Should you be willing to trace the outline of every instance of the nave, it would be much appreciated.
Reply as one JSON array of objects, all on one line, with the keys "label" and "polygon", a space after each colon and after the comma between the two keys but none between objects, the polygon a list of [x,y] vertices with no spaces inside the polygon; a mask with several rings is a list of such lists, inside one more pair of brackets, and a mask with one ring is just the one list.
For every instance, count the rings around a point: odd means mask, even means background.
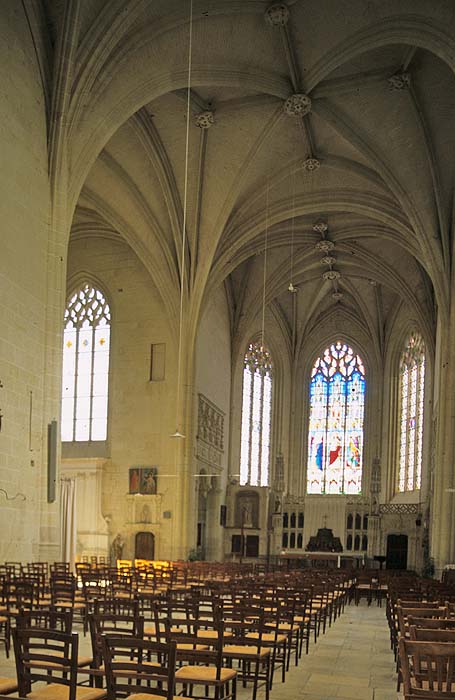
[{"label": "nave", "polygon": [[[311,642],[308,655],[303,655],[298,666],[291,664],[285,683],[275,682],[270,700],[327,700],[331,698],[350,700],[402,700],[403,694],[396,691],[396,671],[389,640],[389,635],[384,607],[377,607],[374,602],[370,607],[363,598],[357,606],[353,602],[345,607],[344,611],[327,630],[325,634],[320,634],[316,644]],[[0,677],[15,678],[14,653],[7,660],[2,652],[0,656]],[[83,636],[81,624],[80,629],[80,655],[91,655],[90,635]],[[238,683],[237,700],[251,700],[251,686],[245,689]],[[265,690],[259,688],[258,700],[263,700]]]}]

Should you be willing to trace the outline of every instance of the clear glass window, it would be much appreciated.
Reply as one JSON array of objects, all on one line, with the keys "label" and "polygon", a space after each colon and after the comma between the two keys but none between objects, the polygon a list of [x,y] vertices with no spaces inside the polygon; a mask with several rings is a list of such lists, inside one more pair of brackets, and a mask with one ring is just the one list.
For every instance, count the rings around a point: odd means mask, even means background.
[{"label": "clear glass window", "polygon": [[65,312],[65,321],[63,347],[63,370],[61,436],[63,441],[106,441],[107,433],[108,380],[110,340],[110,308],[102,292],[87,283],[71,297]]}]

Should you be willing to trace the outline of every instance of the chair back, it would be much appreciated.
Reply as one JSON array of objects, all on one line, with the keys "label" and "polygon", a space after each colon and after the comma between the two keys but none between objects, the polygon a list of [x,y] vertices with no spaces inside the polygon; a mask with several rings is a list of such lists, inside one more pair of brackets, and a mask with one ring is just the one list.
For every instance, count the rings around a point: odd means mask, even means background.
[{"label": "chair back", "polygon": [[133,693],[147,693],[156,696],[161,696],[167,700],[173,700],[174,694],[175,679],[176,647],[175,643],[163,644],[142,639],[110,636],[103,636],[101,640],[103,662],[105,670],[108,700],[116,700],[120,697],[125,697]]},{"label": "chair back", "polygon": [[455,697],[455,647],[454,643],[440,642],[414,641],[401,638],[399,642],[399,651],[403,680],[405,700],[434,700]]},{"label": "chair back", "polygon": [[52,609],[44,610],[40,609],[36,610],[29,610],[21,609],[16,618],[16,626],[22,629],[29,628],[35,628],[55,630],[71,634],[72,630],[72,619],[73,617],[72,610],[57,611]]},{"label": "chair back", "polygon": [[144,617],[112,614],[91,614],[89,617],[89,626],[91,638],[93,658],[95,668],[101,667],[102,651],[102,636],[111,636],[117,638],[130,638],[141,639],[144,635]]},{"label": "chair back", "polygon": [[33,682],[41,681],[47,684],[50,682],[68,687],[68,700],[75,700],[76,696],[78,641],[78,633],[68,634],[63,632],[33,628],[17,628],[13,629],[13,639],[16,663],[19,696],[25,698],[31,691]]}]

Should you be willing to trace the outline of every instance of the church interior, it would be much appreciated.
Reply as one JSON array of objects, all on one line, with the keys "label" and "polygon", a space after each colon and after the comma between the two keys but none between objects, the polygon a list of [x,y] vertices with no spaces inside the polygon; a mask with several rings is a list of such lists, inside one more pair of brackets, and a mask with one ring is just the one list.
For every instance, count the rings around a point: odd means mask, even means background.
[{"label": "church interior", "polygon": [[1,0],[0,15],[0,694],[35,700],[186,700],[329,700],[453,700],[455,677],[455,189],[455,0]]},{"label": "church interior", "polygon": [[407,570],[438,576],[455,561],[455,337],[454,222],[455,6],[451,0],[285,0],[4,0],[0,8],[1,282],[0,369],[0,561],[170,560],[309,566],[319,559],[339,566]]}]

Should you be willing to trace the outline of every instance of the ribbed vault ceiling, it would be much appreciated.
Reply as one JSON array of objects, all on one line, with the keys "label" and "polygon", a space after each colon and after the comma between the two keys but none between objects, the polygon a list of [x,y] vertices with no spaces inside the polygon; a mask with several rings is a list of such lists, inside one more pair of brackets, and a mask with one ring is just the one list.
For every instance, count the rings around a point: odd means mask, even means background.
[{"label": "ribbed vault ceiling", "polygon": [[[283,26],[272,26],[266,17],[271,3],[260,0],[194,0],[193,49],[186,267],[187,295],[195,320],[214,289],[224,283],[231,312],[232,330],[239,336],[247,334],[261,308],[265,231],[268,238],[266,300],[289,343],[297,346],[336,310],[367,334],[380,352],[402,305],[430,339],[433,330],[435,304],[446,313],[450,266],[453,200],[455,85],[453,70],[455,58],[455,6],[449,1],[295,0],[282,9]],[[75,206],[73,235],[111,235],[123,237],[140,256],[152,276],[171,315],[178,308],[183,208],[189,1],[176,0],[85,1],[81,3],[77,69],[73,77],[69,125],[71,176],[70,184]],[[307,94],[312,104],[306,116],[288,116],[283,105],[292,94]],[[214,122],[207,130],[196,125],[197,114],[211,111]],[[314,248],[323,238],[335,244],[329,252]],[[304,169],[309,158],[317,161],[317,170]],[[325,233],[313,228],[319,221],[328,224]],[[340,273],[335,280],[322,278],[326,272]],[[287,291],[291,279],[298,293]]]}]

